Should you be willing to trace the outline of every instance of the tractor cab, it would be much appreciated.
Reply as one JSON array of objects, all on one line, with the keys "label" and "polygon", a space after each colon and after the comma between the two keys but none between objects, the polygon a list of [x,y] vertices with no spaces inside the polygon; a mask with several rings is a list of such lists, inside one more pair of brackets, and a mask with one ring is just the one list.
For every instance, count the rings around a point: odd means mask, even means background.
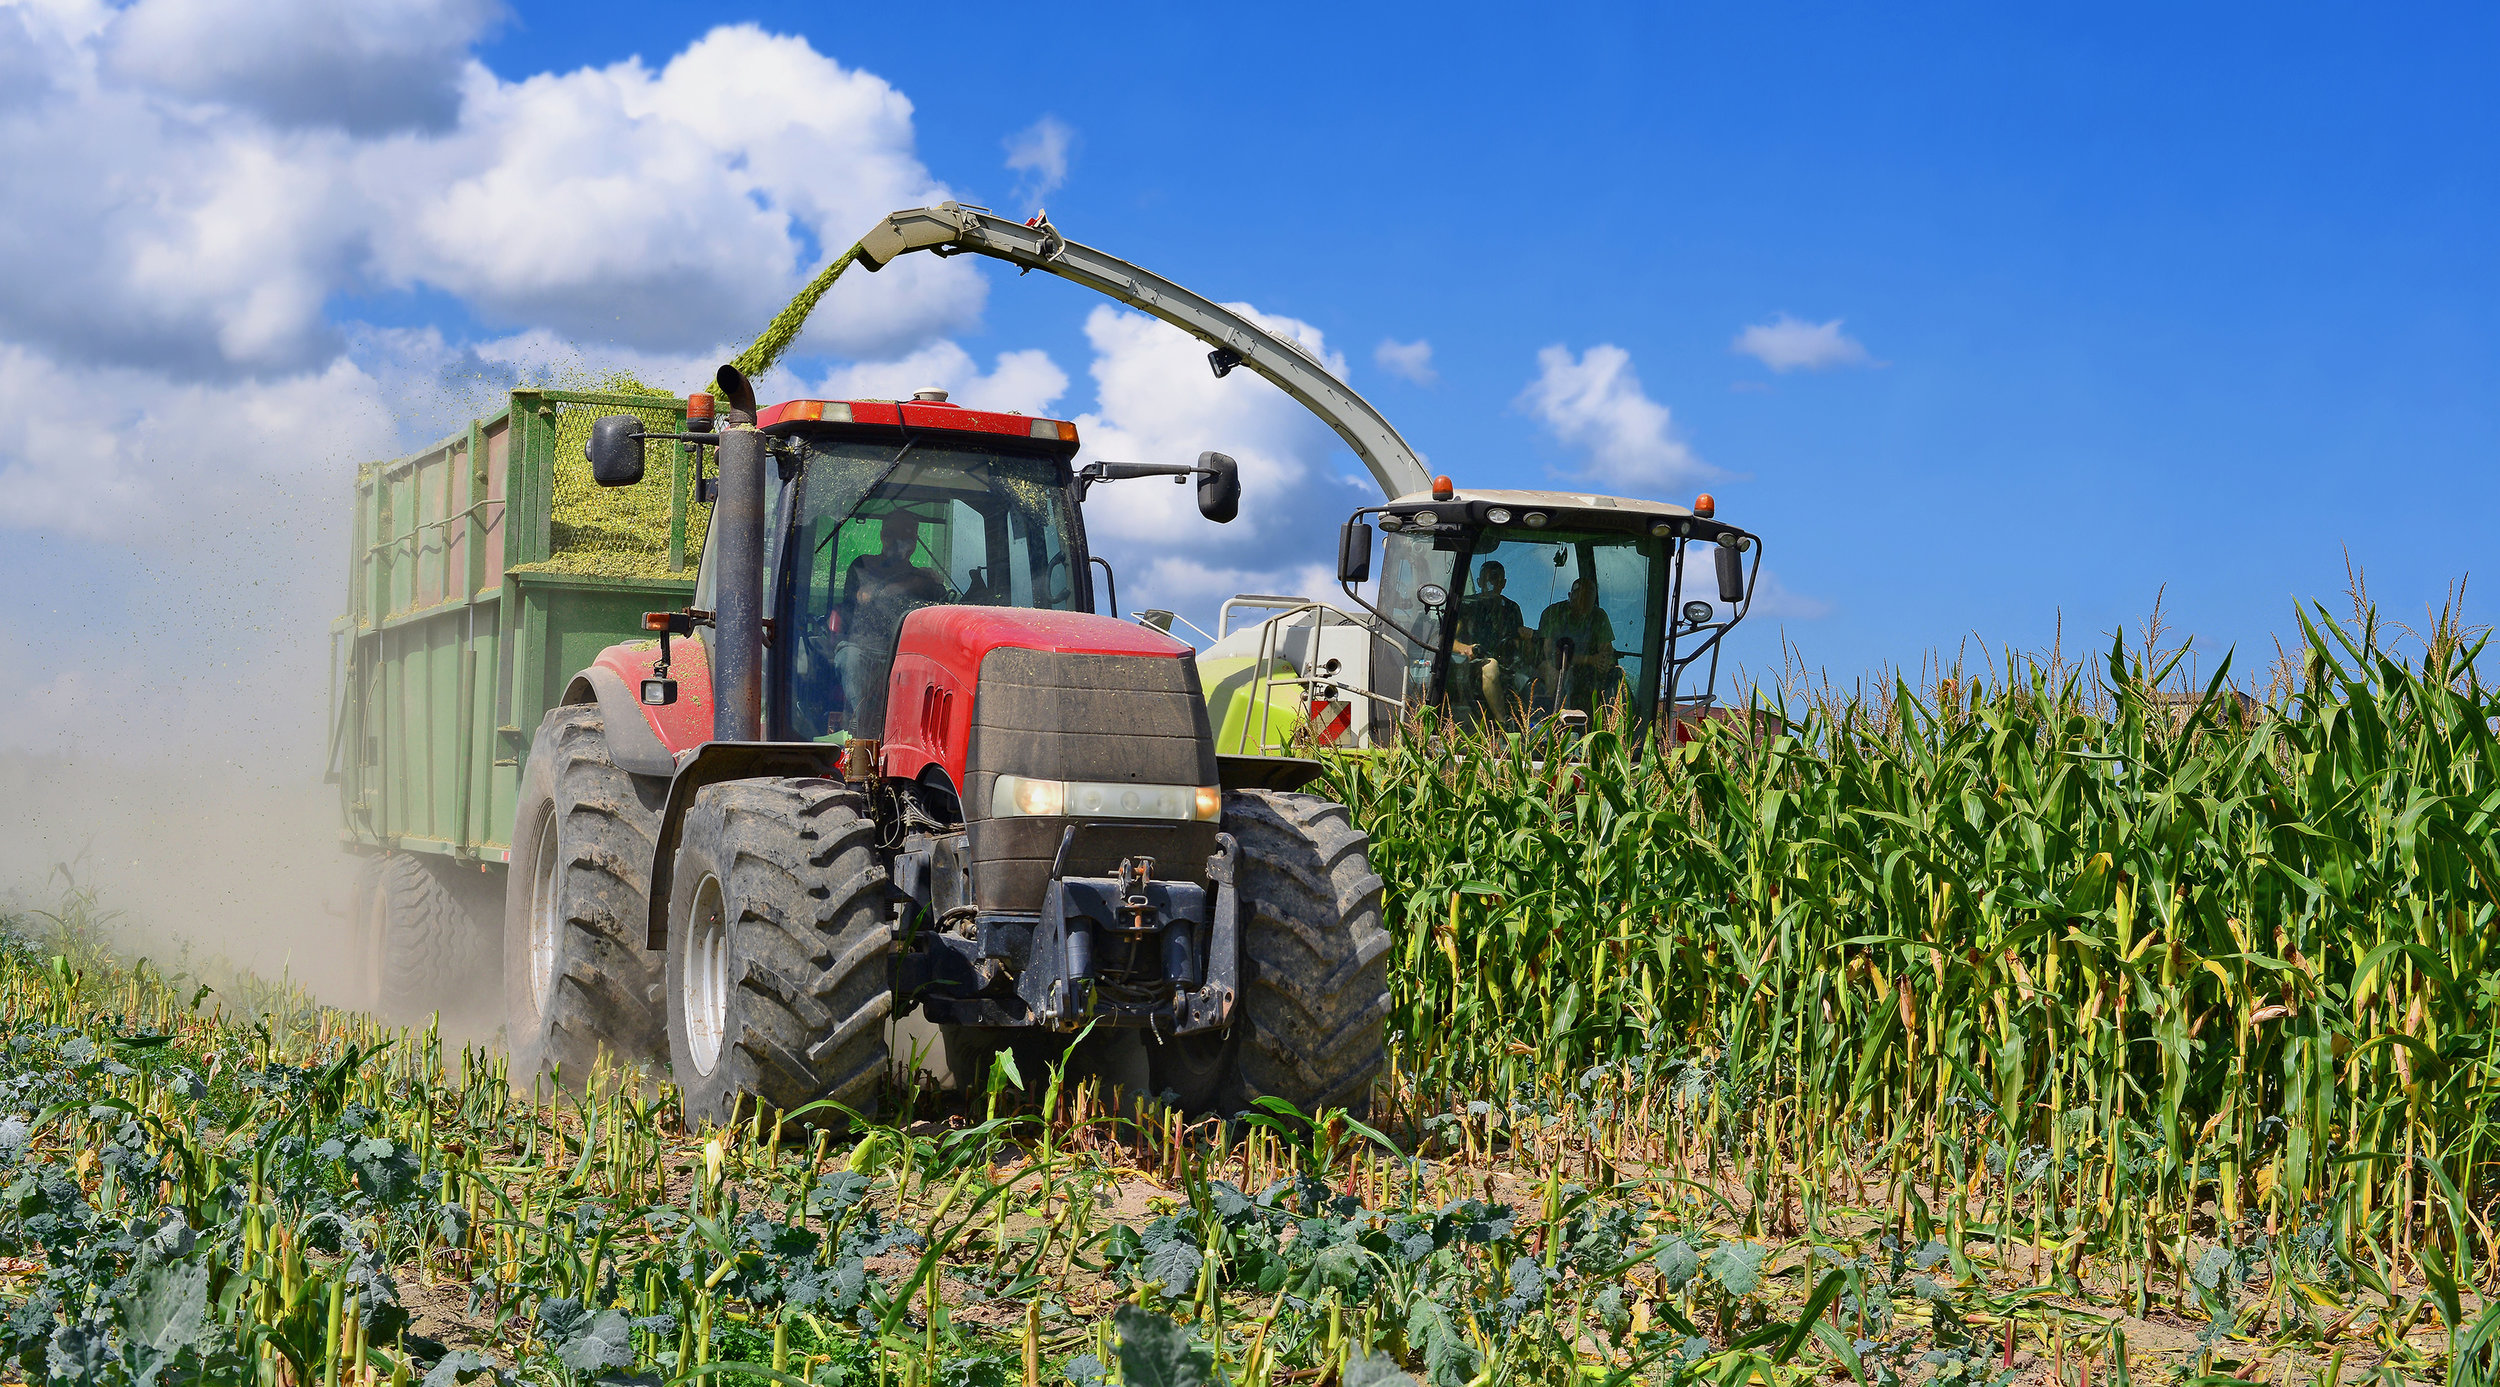
[{"label": "tractor cab", "polygon": [[[1070,614],[1095,612],[1094,559],[1087,550],[1079,502],[1096,482],[1142,476],[1200,477],[1201,507],[1228,520],[1239,492],[1232,460],[1209,452],[1194,465],[1073,463],[1079,436],[1071,421],[963,407],[928,389],[907,400],[794,400],[756,410],[756,428],[771,439],[762,563],[767,630],[761,734],[766,740],[832,742],[886,737],[894,663],[905,617],[932,606],[1003,607]],[[694,606],[713,610],[721,565],[707,561],[702,567]]]},{"label": "tractor cab", "polygon": [[[1397,668],[1374,670],[1374,684],[1404,688],[1407,700],[1444,708],[1459,720],[1534,723],[1554,716],[1585,717],[1618,702],[1644,721],[1654,714],[1680,723],[1709,708],[1721,639],[1746,614],[1761,555],[1759,538],[1715,519],[1713,498],[1703,495],[1691,506],[1576,493],[1458,489],[1439,477],[1431,490],[1356,512],[1341,538],[1339,577],[1349,598],[1369,611]],[[1373,531],[1382,537],[1377,583],[1368,597],[1356,587],[1373,577]]]},{"label": "tractor cab", "polygon": [[1078,446],[1072,423],[962,408],[926,392],[911,402],[799,400],[759,411],[758,428],[779,440],[783,494],[767,527],[772,631],[767,658],[766,736],[778,740],[838,741],[885,735],[889,673],[904,617],[923,607],[959,604],[1088,613],[1095,605],[1071,459]]}]

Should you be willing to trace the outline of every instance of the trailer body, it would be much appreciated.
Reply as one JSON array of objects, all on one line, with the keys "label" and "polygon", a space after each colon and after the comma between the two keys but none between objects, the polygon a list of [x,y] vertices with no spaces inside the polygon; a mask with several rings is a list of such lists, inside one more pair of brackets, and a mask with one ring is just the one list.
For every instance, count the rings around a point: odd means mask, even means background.
[{"label": "trailer body", "polygon": [[569,682],[611,645],[641,635],[643,612],[686,606],[691,596],[708,507],[695,500],[691,460],[681,454],[633,487],[604,491],[592,484],[581,447],[596,414],[631,413],[660,431],[683,426],[682,398],[613,392],[515,389],[507,406],[417,452],[357,470],[345,613],[332,625],[329,778],[340,790],[340,837],[351,852],[424,854],[497,874],[510,859],[513,812],[531,738],[548,708],[562,701]]}]

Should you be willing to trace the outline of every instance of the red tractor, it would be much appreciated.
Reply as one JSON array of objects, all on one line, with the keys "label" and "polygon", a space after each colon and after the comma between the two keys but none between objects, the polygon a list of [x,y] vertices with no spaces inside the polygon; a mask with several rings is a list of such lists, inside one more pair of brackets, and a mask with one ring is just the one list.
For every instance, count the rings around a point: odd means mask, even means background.
[{"label": "red tractor", "polygon": [[506,1013],[518,1071],[584,1073],[600,1049],[627,1060],[667,1054],[691,1117],[729,1119],[751,1102],[786,1113],[821,1098],[864,1109],[890,1066],[890,1021],[917,1009],[959,1055],[1094,1028],[1130,1029],[1144,1038],[1154,1087],[1227,1114],[1271,1094],[1303,1108],[1361,1106],[1382,1059],[1388,940],[1366,842],[1343,807],[1303,792],[1312,763],[1218,756],[1190,646],[1097,609],[1080,502],[1092,484],[1157,475],[1195,483],[1202,514],[1229,522],[1240,498],[1232,460],[1076,466],[1077,429],[1064,421],[964,408],[931,391],[906,402],[798,400],[759,410],[744,379],[723,368],[717,428],[710,396],[693,396],[684,433],[650,433],[631,415],[598,420],[588,453],[603,486],[638,480],[647,442],[688,444],[716,459],[700,490],[714,506],[692,606],[645,619],[659,641],[610,646],[541,723],[524,766],[507,899]]}]

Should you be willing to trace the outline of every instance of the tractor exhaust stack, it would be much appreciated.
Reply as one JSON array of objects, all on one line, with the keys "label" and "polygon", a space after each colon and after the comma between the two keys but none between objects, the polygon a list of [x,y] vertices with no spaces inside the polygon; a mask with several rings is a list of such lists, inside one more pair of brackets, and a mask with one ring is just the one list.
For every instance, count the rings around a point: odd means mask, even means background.
[{"label": "tractor exhaust stack", "polygon": [[764,536],[768,438],[754,428],[752,414],[744,414],[742,422],[719,434],[717,490],[710,539],[719,567],[711,673],[716,699],[713,739],[726,742],[752,742],[762,740]]}]

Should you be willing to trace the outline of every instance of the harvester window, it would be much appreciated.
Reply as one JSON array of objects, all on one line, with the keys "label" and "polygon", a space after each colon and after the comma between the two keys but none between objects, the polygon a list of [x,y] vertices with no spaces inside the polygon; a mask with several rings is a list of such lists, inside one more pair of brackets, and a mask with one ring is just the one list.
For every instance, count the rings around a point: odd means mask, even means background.
[{"label": "harvester window", "polygon": [[[1446,538],[1393,540],[1384,570],[1386,610],[1396,619],[1399,597],[1428,582],[1454,593],[1448,616],[1448,661],[1440,695],[1458,717],[1541,717],[1566,707],[1590,712],[1615,697],[1639,697],[1658,656],[1649,637],[1660,575],[1656,543],[1640,536],[1618,532],[1576,533],[1549,529],[1533,534],[1486,528],[1475,532],[1472,543],[1448,544]],[[1421,622],[1409,629],[1424,648],[1442,633],[1439,623]]]}]

